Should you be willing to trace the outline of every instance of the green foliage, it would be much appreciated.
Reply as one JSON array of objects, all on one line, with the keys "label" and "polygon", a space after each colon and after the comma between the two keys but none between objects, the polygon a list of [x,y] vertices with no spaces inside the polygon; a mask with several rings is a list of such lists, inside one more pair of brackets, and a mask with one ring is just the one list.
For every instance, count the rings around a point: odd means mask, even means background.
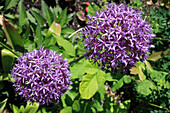
[{"label": "green foliage", "polygon": [[[2,26],[0,29],[0,50],[1,54],[0,67],[0,92],[0,96],[4,95],[11,98],[11,92],[6,89],[7,85],[3,81],[7,80],[11,83],[11,80],[7,78],[10,77],[10,71],[16,60],[16,58],[25,53],[31,51],[41,45],[58,52],[58,54],[62,53],[62,58],[67,58],[70,63],[70,70],[73,83],[71,86],[71,90],[62,95],[59,101],[53,104],[39,107],[38,103],[33,103],[28,102],[24,108],[24,101],[21,105],[14,105],[11,101],[7,102],[6,96],[0,99],[5,100],[0,103],[0,113],[6,107],[16,113],[50,113],[54,112],[69,113],[95,113],[99,112],[104,113],[123,113],[136,111],[139,112],[169,112],[170,107],[169,106],[170,89],[169,64],[170,57],[169,48],[169,24],[168,17],[169,19],[168,11],[162,8],[155,10],[148,7],[148,12],[147,19],[154,29],[154,33],[156,34],[156,38],[153,39],[153,44],[157,47],[150,52],[152,53],[148,59],[145,63],[139,62],[130,71],[127,75],[122,74],[117,68],[113,74],[107,70],[101,70],[96,64],[92,64],[93,61],[89,61],[83,57],[86,50],[83,49],[83,45],[79,32],[80,30],[76,31],[68,27],[67,24],[75,17],[75,13],[69,13],[68,8],[62,9],[58,4],[54,7],[50,7],[43,1],[41,1],[41,10],[34,7],[28,10],[26,10],[23,4],[23,0],[18,3],[17,9],[17,13],[12,11],[11,8],[17,5],[17,0],[5,0],[5,6],[0,6],[0,14],[0,25]],[[101,8],[95,4],[91,3],[88,7],[88,14],[91,16]],[[134,0],[134,4],[130,5],[136,8],[147,7],[146,5],[139,0]],[[10,108],[5,104],[9,104],[11,108]],[[145,9],[143,15],[147,12]],[[13,96],[15,100],[17,96]],[[103,2],[106,3],[106,0]]]},{"label": "green foliage", "polygon": [[14,113],[36,113],[39,107],[39,103],[37,103],[33,102],[35,103],[27,102],[27,104],[25,108],[24,107],[22,104],[19,109],[17,106],[13,105],[11,106],[13,110]]},{"label": "green foliage", "polygon": [[0,102],[0,112],[2,113],[2,112],[4,109],[6,105],[7,101],[7,99],[3,100],[5,101]]}]

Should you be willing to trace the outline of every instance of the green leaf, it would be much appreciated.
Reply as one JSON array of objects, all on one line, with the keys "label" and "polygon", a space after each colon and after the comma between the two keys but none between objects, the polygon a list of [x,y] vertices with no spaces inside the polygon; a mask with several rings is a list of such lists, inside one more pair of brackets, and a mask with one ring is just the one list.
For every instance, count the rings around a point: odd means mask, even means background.
[{"label": "green leaf", "polygon": [[59,15],[59,17],[57,19],[57,23],[59,23],[62,27],[66,22],[67,24],[67,8],[65,8]]},{"label": "green leaf", "polygon": [[36,113],[39,107],[39,103],[34,102],[33,105],[31,102],[27,102],[27,104],[24,110],[24,113]]},{"label": "green leaf", "polygon": [[75,100],[73,104],[72,105],[72,109],[77,112],[80,112],[80,108],[81,110],[79,100]]},{"label": "green leaf", "polygon": [[81,77],[85,74],[85,69],[84,60],[82,60],[82,61],[74,64],[73,67],[70,67],[70,73],[72,74],[71,77],[73,79],[75,79]]},{"label": "green leaf", "polygon": [[26,13],[29,20],[34,24],[36,24],[36,21],[34,17],[27,11]]},{"label": "green leaf", "polygon": [[73,103],[72,98],[68,95],[64,94],[61,96],[61,100],[63,107],[71,106]]},{"label": "green leaf", "polygon": [[96,100],[92,106],[93,107],[97,109],[97,112],[99,112],[103,111],[103,107],[101,106],[100,102]]},{"label": "green leaf", "polygon": [[70,107],[66,107],[61,110],[60,113],[72,113],[72,107],[68,106]]},{"label": "green leaf", "polygon": [[23,4],[23,0],[21,0],[18,5],[19,19],[19,25],[22,26],[27,23],[28,23],[28,19],[27,16],[26,11]]},{"label": "green leaf", "polygon": [[131,80],[126,74],[123,78],[124,78],[124,82],[128,84],[129,82],[130,84]]},{"label": "green leaf", "polygon": [[106,80],[107,75],[106,74],[106,73],[100,70],[97,72],[97,77],[96,75],[98,84],[104,84]]},{"label": "green leaf", "polygon": [[24,52],[24,43],[17,31],[11,23],[7,21],[4,17],[0,15],[0,24],[1,24],[4,31],[7,39],[13,49],[17,51]]},{"label": "green leaf", "polygon": [[93,4],[90,3],[87,10],[88,11],[88,15],[92,17],[96,12],[100,10],[100,9],[97,5]]},{"label": "green leaf", "polygon": [[75,56],[75,50],[72,44],[67,40],[62,37],[55,35],[52,36],[56,37],[58,45],[63,47],[68,55]]},{"label": "green leaf", "polygon": [[98,85],[96,76],[88,74],[84,76],[82,82],[80,84],[79,91],[81,95],[82,98],[85,99],[89,99],[96,93],[98,89]]},{"label": "green leaf", "polygon": [[19,113],[19,111],[20,111],[18,107],[14,105],[12,105],[13,112],[15,113]]},{"label": "green leaf", "polygon": [[105,85],[103,84],[99,84],[98,87],[98,92],[100,95],[100,99],[103,100],[105,95]]},{"label": "green leaf", "polygon": [[45,0],[42,0],[41,3],[42,12],[43,16],[47,21],[48,25],[50,26],[53,20],[51,19],[53,18],[52,13],[48,8],[47,4],[43,1]]},{"label": "green leaf", "polygon": [[140,82],[137,88],[137,91],[142,94],[147,96],[153,92],[150,90],[155,88],[155,87],[153,83],[151,81],[147,80],[144,80]]},{"label": "green leaf", "polygon": [[7,10],[13,7],[17,4],[18,0],[6,0],[5,3],[5,10]]},{"label": "green leaf", "polygon": [[97,66],[96,68],[96,66],[91,64],[87,59],[85,62],[85,72],[89,74],[96,74],[98,71],[99,70]]},{"label": "green leaf", "polygon": [[67,28],[63,28],[62,27],[61,34],[66,35],[64,34],[69,34],[67,35],[74,33],[76,31],[70,28],[66,27]]},{"label": "green leaf", "polygon": [[37,9],[33,7],[31,10],[31,12],[38,22],[43,28],[44,25],[44,19],[41,15],[40,11]]},{"label": "green leaf", "polygon": [[1,56],[3,69],[5,73],[10,73],[11,68],[14,62],[14,59],[16,56],[8,50],[7,49],[3,49],[1,52]]},{"label": "green leaf", "polygon": [[41,29],[39,25],[37,25],[36,29],[36,33],[35,42],[36,42],[38,46],[42,45],[43,37],[42,36]]},{"label": "green leaf", "polygon": [[114,91],[115,91],[122,87],[124,83],[122,82],[124,82],[124,78],[122,77],[116,84],[115,83],[111,89]]},{"label": "green leaf", "polygon": [[3,100],[5,101],[0,102],[0,113],[2,113],[2,112],[4,109],[6,105],[7,101],[7,99]]}]

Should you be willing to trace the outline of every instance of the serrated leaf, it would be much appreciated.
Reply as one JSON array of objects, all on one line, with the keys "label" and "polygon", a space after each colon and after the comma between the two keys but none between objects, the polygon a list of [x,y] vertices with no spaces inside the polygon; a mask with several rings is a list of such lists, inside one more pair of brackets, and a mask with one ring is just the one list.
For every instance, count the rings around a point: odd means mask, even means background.
[{"label": "serrated leaf", "polygon": [[24,43],[19,34],[13,25],[9,22],[1,15],[0,16],[0,24],[1,24],[6,36],[6,37],[12,48],[16,51],[24,52]]},{"label": "serrated leaf", "polygon": [[145,60],[145,63],[148,69],[152,72],[153,72],[153,70],[149,62]]},{"label": "serrated leaf", "polygon": [[22,26],[27,23],[28,23],[28,19],[27,16],[26,11],[23,4],[23,0],[21,0],[18,5],[19,19],[19,25]]},{"label": "serrated leaf", "polygon": [[82,98],[85,99],[89,99],[96,93],[98,89],[98,85],[96,76],[88,74],[84,76],[82,82],[80,83],[79,90],[80,93]]},{"label": "serrated leaf", "polygon": [[85,62],[85,72],[89,74],[96,74],[99,69],[94,65],[92,65],[87,59]]},{"label": "serrated leaf", "polygon": [[75,56],[75,50],[72,44],[67,40],[62,37],[56,35],[52,35],[55,37],[56,37],[56,38],[58,45],[63,47],[68,55]]},{"label": "serrated leaf", "polygon": [[80,108],[81,110],[79,100],[75,100],[73,104],[72,105],[72,109],[77,112],[80,112]]},{"label": "serrated leaf", "polygon": [[18,56],[16,56],[8,50],[7,49],[3,49],[1,52],[1,56],[3,69],[5,73],[10,73],[11,68],[14,62],[14,58],[16,57]]},{"label": "serrated leaf", "polygon": [[5,3],[5,10],[7,10],[13,7],[17,4],[18,0],[6,0]]},{"label": "serrated leaf", "polygon": [[153,92],[150,90],[155,88],[155,87],[153,83],[151,81],[147,80],[144,80],[140,82],[137,88],[137,91],[142,94],[147,96]]},{"label": "serrated leaf", "polygon": [[60,113],[72,113],[72,107],[68,106],[70,107],[66,107],[61,110]]},{"label": "serrated leaf", "polygon": [[76,63],[72,66],[74,67],[70,67],[70,73],[72,74],[71,77],[73,79],[75,79],[81,77],[85,74],[85,68],[84,61],[78,63]]},{"label": "serrated leaf", "polygon": [[158,52],[155,52],[148,57],[148,60],[155,61],[163,57],[161,56],[162,52],[162,51]]},{"label": "serrated leaf", "polygon": [[43,1],[45,0],[42,0],[41,3],[42,12],[43,16],[47,21],[48,25],[50,26],[53,20],[51,19],[53,18],[52,13],[48,8],[47,4]]},{"label": "serrated leaf", "polygon": [[4,109],[6,105],[7,101],[7,99],[3,100],[5,101],[0,102],[0,113],[2,113],[2,112]]},{"label": "serrated leaf", "polygon": [[44,25],[44,19],[41,15],[40,11],[37,9],[33,7],[31,10],[30,10],[33,15],[39,24],[43,27]]},{"label": "serrated leaf", "polygon": [[144,68],[143,64],[141,62],[140,66],[139,64],[136,64],[134,68],[133,66],[130,70],[130,74],[136,75],[137,73],[140,79],[141,80],[147,79],[146,78],[146,77],[143,72],[142,69],[143,68]]}]

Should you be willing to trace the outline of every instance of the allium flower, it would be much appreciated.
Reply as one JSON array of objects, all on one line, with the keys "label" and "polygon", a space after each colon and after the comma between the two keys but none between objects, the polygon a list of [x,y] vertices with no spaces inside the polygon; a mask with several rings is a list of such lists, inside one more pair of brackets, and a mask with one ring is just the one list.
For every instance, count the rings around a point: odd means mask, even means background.
[{"label": "allium flower", "polygon": [[86,55],[88,58],[93,60],[99,64],[104,70],[104,68],[111,69],[113,73],[114,68],[122,68],[122,69],[124,73],[133,66],[134,66],[137,61],[144,61],[147,57],[147,53],[149,49],[150,48],[155,46],[151,45],[150,44],[150,39],[151,39],[156,36],[153,34],[151,34],[152,30],[151,25],[148,24],[145,20],[146,19],[142,19],[141,12],[139,12],[132,8],[122,4],[117,6],[109,4],[107,8],[101,11],[96,12],[95,16],[90,17],[88,14],[87,17],[89,20],[87,27],[86,27],[82,30],[82,34],[83,40],[85,43],[84,48],[88,50],[88,51]]},{"label": "allium flower", "polygon": [[20,96],[24,97],[27,101],[38,102],[42,105],[45,104],[53,103],[59,100],[59,97],[68,90],[70,89],[69,85],[72,84],[69,69],[68,71],[69,65],[66,58],[65,60],[61,57],[61,53],[60,55],[56,54],[56,51],[53,51],[49,49],[43,49],[45,48],[41,46],[40,45],[39,50],[34,49],[33,51],[22,56],[17,59],[18,63],[14,65],[11,74],[14,81],[13,85]]}]

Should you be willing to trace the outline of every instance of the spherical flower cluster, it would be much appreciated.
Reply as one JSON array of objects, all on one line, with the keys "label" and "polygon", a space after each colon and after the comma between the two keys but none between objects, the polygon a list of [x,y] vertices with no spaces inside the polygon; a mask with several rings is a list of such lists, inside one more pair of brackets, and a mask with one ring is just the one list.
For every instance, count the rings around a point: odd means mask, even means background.
[{"label": "spherical flower cluster", "polygon": [[96,12],[95,16],[90,17],[88,14],[87,17],[89,20],[87,27],[86,27],[82,30],[82,34],[83,40],[85,43],[84,48],[88,50],[87,54],[85,54],[88,58],[93,60],[99,64],[102,68],[103,70],[104,68],[111,69],[113,73],[114,68],[119,68],[123,70],[124,73],[133,66],[134,66],[137,61],[144,61],[147,57],[147,53],[149,49],[149,48],[154,47],[154,46],[150,44],[150,39],[151,39],[156,36],[150,32],[152,32],[151,24],[150,26],[148,23],[144,20],[146,19],[142,19],[141,12],[139,12],[132,8],[127,5],[119,4],[121,5],[114,5],[109,4],[108,7],[101,11]]},{"label": "spherical flower cluster", "polygon": [[41,46],[40,45],[39,50],[34,49],[33,51],[22,56],[17,59],[18,63],[14,65],[13,69],[12,70],[11,75],[14,81],[13,85],[20,96],[26,98],[27,101],[35,102],[39,102],[42,105],[46,104],[53,103],[59,100],[59,97],[68,90],[70,89],[69,85],[72,84],[69,69],[68,71],[69,65],[66,58],[65,60],[61,57],[61,53],[60,55],[56,54],[56,51],[53,51],[49,49],[43,49],[45,48]]}]

